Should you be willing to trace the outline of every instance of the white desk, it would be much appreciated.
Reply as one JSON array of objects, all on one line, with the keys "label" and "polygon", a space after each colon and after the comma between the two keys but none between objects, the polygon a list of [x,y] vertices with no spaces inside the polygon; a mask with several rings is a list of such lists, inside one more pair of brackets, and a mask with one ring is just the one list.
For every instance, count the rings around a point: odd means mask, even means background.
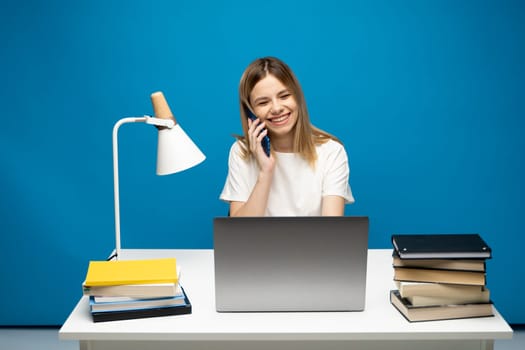
[{"label": "white desk", "polygon": [[113,349],[181,349],[274,349],[386,349],[493,349],[494,339],[507,339],[512,337],[512,330],[496,309],[494,317],[415,323],[410,323],[389,303],[389,289],[394,289],[391,250],[369,250],[366,303],[365,312],[271,313],[219,313],[215,312],[213,250],[122,250],[123,259],[135,259],[155,257],[176,257],[182,269],[181,283],[187,292],[193,307],[193,314],[131,320],[93,323],[88,309],[88,298],[82,297],[60,330],[59,337],[64,340],[79,340],[80,350]]}]

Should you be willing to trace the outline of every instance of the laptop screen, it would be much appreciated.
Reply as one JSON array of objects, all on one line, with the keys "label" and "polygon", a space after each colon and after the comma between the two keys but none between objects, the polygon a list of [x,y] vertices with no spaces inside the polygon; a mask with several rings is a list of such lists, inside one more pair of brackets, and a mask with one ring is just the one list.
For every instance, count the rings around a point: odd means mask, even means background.
[{"label": "laptop screen", "polygon": [[368,245],[368,217],[221,217],[214,219],[214,250],[216,311],[248,312],[253,311],[357,311],[364,310]]}]

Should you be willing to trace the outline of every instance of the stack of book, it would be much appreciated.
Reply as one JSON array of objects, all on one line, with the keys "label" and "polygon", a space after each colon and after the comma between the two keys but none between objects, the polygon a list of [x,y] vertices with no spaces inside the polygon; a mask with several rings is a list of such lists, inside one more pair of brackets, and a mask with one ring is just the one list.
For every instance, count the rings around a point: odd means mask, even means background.
[{"label": "stack of book", "polygon": [[392,241],[394,248],[393,256],[394,280],[398,289],[390,291],[390,301],[410,322],[493,316],[493,311],[489,290],[486,284],[486,259],[491,258],[491,249],[478,234],[453,234],[415,235],[392,235]]},{"label": "stack of book", "polygon": [[172,315],[190,314],[192,309],[190,302],[179,282],[179,272],[175,258],[164,258],[162,259],[124,260],[110,261],[91,261],[83,285],[83,294],[89,296],[90,311],[94,322],[121,320]]}]

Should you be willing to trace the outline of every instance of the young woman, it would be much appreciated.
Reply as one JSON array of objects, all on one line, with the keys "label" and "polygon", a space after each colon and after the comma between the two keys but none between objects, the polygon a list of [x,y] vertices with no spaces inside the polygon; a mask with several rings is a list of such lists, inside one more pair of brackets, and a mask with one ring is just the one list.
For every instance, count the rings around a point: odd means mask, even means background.
[{"label": "young woman", "polygon": [[[310,121],[302,89],[295,75],[285,63],[275,57],[264,57],[256,60],[250,64],[242,75],[239,88],[241,122],[244,135],[237,138],[230,150],[228,175],[220,198],[230,203],[230,216],[340,216],[344,215],[344,204],[355,202],[349,184],[349,168],[347,154],[341,142],[335,137],[313,126]],[[270,140],[270,155],[266,154],[262,144],[267,135]],[[254,121],[249,116],[250,110],[257,117]]]}]

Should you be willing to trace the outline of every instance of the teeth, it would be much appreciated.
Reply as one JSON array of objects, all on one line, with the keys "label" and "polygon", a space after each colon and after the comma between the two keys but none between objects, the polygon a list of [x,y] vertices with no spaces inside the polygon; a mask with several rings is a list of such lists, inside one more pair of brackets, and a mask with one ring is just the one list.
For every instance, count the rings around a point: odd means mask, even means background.
[{"label": "teeth", "polygon": [[272,118],[272,122],[280,122],[286,119],[287,118],[286,114],[285,116],[283,116],[276,118]]}]

